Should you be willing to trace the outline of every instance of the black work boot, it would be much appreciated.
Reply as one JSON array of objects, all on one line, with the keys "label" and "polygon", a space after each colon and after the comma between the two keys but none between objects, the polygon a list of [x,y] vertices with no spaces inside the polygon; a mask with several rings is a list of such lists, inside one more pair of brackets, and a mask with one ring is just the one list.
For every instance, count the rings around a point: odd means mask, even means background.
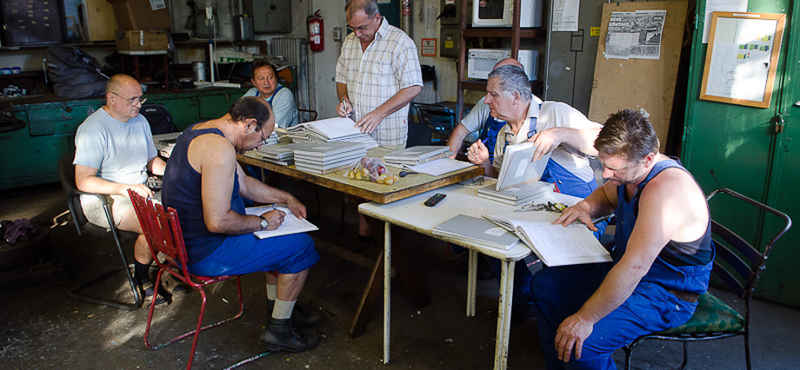
[{"label": "black work boot", "polygon": [[266,327],[260,338],[259,343],[263,348],[272,351],[284,351],[298,353],[315,348],[319,344],[319,339],[317,335],[313,333],[301,333],[292,323],[292,319],[277,319],[270,317],[267,322]]},{"label": "black work boot", "polygon": [[[305,310],[297,303],[295,303],[291,317],[294,325],[299,328],[311,328],[319,325],[325,321],[320,312],[313,310]],[[269,321],[273,312],[275,301],[273,300],[267,300],[267,313],[266,320]]]}]

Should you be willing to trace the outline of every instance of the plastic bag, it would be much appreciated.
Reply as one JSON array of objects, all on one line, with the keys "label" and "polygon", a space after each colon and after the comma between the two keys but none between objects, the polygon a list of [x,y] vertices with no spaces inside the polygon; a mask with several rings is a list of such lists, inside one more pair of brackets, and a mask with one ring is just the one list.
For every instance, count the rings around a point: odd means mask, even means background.
[{"label": "plastic bag", "polygon": [[364,157],[349,170],[344,173],[344,177],[350,179],[377,182],[375,183],[390,185],[398,181],[399,177],[391,173],[380,158]]}]

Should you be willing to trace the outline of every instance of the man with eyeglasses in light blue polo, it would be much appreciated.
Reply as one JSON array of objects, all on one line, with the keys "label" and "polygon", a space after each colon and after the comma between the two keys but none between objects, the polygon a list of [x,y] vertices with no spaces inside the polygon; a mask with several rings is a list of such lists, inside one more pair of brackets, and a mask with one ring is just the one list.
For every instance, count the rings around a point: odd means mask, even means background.
[{"label": "man with eyeglasses in light blue polo", "polygon": [[[106,85],[106,104],[91,115],[79,126],[75,138],[75,179],[77,188],[82,191],[110,195],[112,202],[112,217],[118,229],[140,233],[134,245],[134,277],[145,297],[151,297],[156,290],[147,275],[152,257],[127,192],[129,188],[146,197],[153,197],[153,191],[145,185],[149,172],[156,175],[163,175],[166,163],[157,156],[149,122],[138,112],[145,101],[140,83],[128,75],[119,74],[111,77]],[[99,199],[91,196],[81,196],[81,204],[88,221],[100,227],[110,227]],[[167,303],[162,297],[158,297],[156,304]]]}]

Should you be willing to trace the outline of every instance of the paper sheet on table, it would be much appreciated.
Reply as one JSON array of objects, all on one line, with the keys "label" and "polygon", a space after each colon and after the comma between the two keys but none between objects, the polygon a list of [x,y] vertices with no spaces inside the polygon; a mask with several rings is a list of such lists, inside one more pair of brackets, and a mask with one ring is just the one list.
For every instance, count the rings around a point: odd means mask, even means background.
[{"label": "paper sheet on table", "polygon": [[455,159],[447,158],[443,158],[417,165],[413,166],[403,165],[404,169],[427,174],[434,176],[440,176],[444,174],[466,168],[472,166],[472,163],[454,160]]},{"label": "paper sheet on table", "polygon": [[[290,211],[288,207],[281,205],[277,205],[274,209],[280,210],[286,213],[283,223],[276,229],[267,231],[268,230],[254,232],[255,236],[261,239],[297,233],[315,231],[319,228],[307,220],[298,218]],[[253,207],[246,208],[246,214],[258,216],[273,209],[270,204],[269,206]]]},{"label": "paper sheet on table", "polygon": [[349,118],[343,117],[332,118],[305,123],[305,125],[310,126],[329,138],[337,138],[349,135],[353,135],[362,133],[355,126],[355,122]]}]

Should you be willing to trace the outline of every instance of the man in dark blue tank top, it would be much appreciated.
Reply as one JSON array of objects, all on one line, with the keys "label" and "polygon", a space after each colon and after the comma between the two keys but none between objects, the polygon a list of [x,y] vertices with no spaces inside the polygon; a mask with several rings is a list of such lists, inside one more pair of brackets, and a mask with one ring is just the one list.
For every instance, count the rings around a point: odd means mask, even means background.
[{"label": "man in dark blue tank top", "polygon": [[259,344],[271,351],[299,352],[314,348],[320,340],[314,333],[301,333],[297,327],[306,327],[320,324],[323,318],[316,312],[301,312],[295,304],[308,274],[308,269],[320,259],[308,234],[292,234],[259,240],[252,232],[263,230],[274,230],[280,227],[286,214],[282,211],[274,209],[257,216],[245,214],[244,197],[260,203],[285,204],[294,215],[300,218],[306,217],[306,207],[289,193],[270,187],[246,174],[236,160],[236,155],[263,145],[274,128],[274,116],[266,100],[255,97],[244,97],[235,101],[226,115],[221,118],[196,124],[186,129],[178,139],[166,167],[162,189],[162,203],[177,210],[189,260],[189,268],[192,273],[203,276],[240,275],[255,272],[266,272],[268,307],[273,307],[265,329],[260,338]]},{"label": "man in dark blue tank top", "polygon": [[567,224],[580,220],[593,230],[592,218],[614,212],[617,219],[612,263],[548,267],[535,274],[531,285],[540,339],[544,350],[548,369],[614,369],[613,352],[641,335],[680,326],[692,316],[697,305],[697,297],[707,290],[714,253],[710,232],[710,218],[703,191],[693,178],[677,161],[658,153],[659,142],[654,129],[641,113],[627,109],[610,116],[594,143],[604,168],[603,176],[609,180],[576,206],[566,209],[556,223]]}]

